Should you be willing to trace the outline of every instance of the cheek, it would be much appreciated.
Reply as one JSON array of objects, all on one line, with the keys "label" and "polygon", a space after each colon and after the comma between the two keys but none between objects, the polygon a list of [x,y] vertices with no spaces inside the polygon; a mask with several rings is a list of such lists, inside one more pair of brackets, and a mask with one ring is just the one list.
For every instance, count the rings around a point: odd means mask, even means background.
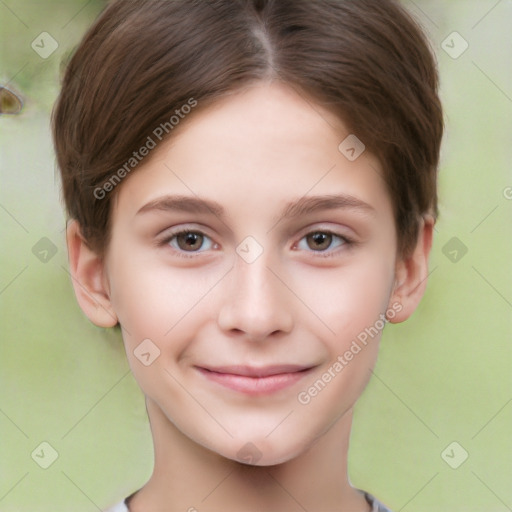
[{"label": "cheek", "polygon": [[[162,275],[158,275],[151,267],[125,264],[120,264],[113,273],[111,302],[121,324],[128,333],[151,338],[156,336],[161,337],[165,331],[171,328],[174,314],[180,306],[179,301],[173,298],[182,295],[170,293],[167,282]],[[162,321],[168,319],[168,325],[162,325]]]},{"label": "cheek", "polygon": [[361,253],[353,263],[344,267],[321,270],[309,268],[300,269],[294,276],[297,293],[312,313],[311,317],[316,323],[316,328],[322,328],[321,332],[325,334],[325,339],[330,339],[334,348],[341,349],[367,327],[372,326],[386,310],[391,292],[394,275],[394,264],[392,259],[384,255],[379,257],[371,253]]},{"label": "cheek", "polygon": [[113,307],[126,334],[125,341],[131,350],[145,338],[155,340],[162,349],[169,350],[168,345],[172,339],[172,352],[177,357],[189,341],[186,336],[177,337],[176,333],[192,318],[198,319],[198,313],[204,313],[209,303],[208,295],[225,273],[224,268],[195,269],[166,265],[144,255],[139,256],[132,254],[130,258],[125,260],[119,259],[115,265],[111,265],[111,300]]},{"label": "cheek", "polygon": [[320,277],[316,272],[316,285],[310,288],[310,302],[324,325],[323,331],[325,335],[322,340],[329,356],[313,379],[305,384],[297,398],[306,421],[315,429],[315,418],[323,418],[321,429],[326,432],[342,415],[353,406],[367,385],[377,358],[381,334],[385,324],[382,315],[386,314],[393,276],[393,265],[384,258],[373,258],[369,261],[362,256],[358,264]]},{"label": "cheek", "polygon": [[[146,338],[164,341],[173,337],[173,352],[178,353],[185,345],[186,341],[174,337],[182,322],[202,311],[202,315],[216,315],[209,306],[209,293],[215,288],[216,296],[222,287],[222,278],[230,266],[187,268],[161,264],[144,254],[136,254],[132,252],[129,258],[112,257],[109,271],[112,305],[127,335],[127,340],[132,348]],[[283,279],[294,292],[298,300],[296,305],[282,304],[295,315],[295,322],[307,321],[312,332],[322,339],[332,339],[335,347],[339,349],[366,328],[371,326],[386,309],[393,279],[393,257],[381,248],[358,252],[349,265],[330,268],[291,264],[278,270]],[[111,254],[123,254],[120,247]],[[306,315],[296,316],[301,309]]]}]

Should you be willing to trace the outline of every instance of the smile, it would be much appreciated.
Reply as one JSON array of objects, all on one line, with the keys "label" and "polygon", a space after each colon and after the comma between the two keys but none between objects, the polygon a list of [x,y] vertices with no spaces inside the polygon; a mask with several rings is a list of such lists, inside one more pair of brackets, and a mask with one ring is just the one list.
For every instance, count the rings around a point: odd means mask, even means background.
[{"label": "smile", "polygon": [[308,367],[292,365],[282,365],[257,368],[245,366],[231,366],[212,368],[196,367],[198,371],[208,379],[233,390],[242,393],[250,395],[260,395],[273,393],[288,387],[296,383],[311,372],[312,367]]}]

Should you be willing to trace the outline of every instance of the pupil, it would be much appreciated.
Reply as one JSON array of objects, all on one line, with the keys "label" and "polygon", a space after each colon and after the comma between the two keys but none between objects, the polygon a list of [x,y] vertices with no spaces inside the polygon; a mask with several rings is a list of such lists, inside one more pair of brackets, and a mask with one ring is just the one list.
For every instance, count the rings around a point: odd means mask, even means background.
[{"label": "pupil", "polygon": [[[326,248],[325,245],[328,247],[330,245],[330,241],[331,235],[324,233],[316,233],[312,235],[312,237],[316,245],[316,248]],[[327,244],[325,243],[327,240]]]},{"label": "pupil", "polygon": [[[183,236],[182,241],[184,238],[184,245],[188,248],[196,248],[198,247],[194,247],[201,238],[201,235],[194,233],[187,233]],[[200,242],[199,245],[201,245]]]}]

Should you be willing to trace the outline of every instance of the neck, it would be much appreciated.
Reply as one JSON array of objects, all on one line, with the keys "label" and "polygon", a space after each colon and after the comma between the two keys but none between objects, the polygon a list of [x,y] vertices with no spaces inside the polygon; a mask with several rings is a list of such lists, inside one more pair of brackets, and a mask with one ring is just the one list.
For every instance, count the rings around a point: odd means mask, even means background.
[{"label": "neck", "polygon": [[155,453],[155,462],[153,474],[145,486],[133,496],[129,504],[130,512],[142,512],[148,510],[167,512],[181,511],[186,512],[232,511],[237,510],[248,512],[275,511],[286,512],[305,510],[311,512],[329,510],[366,512],[370,509],[363,495],[350,486],[347,473],[348,442],[352,418],[352,410],[348,412],[336,422],[304,452],[288,461],[273,466],[251,466],[223,457],[188,438],[170,422],[155,403],[148,399],[147,406],[153,437]]}]

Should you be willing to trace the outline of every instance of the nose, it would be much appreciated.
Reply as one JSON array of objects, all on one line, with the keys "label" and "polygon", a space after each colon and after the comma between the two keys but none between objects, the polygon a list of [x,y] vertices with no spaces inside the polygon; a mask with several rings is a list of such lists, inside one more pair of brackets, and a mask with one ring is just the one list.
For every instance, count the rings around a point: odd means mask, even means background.
[{"label": "nose", "polygon": [[218,317],[218,325],[226,333],[237,333],[248,340],[257,342],[266,340],[269,336],[273,339],[281,334],[291,332],[293,324],[291,293],[279,277],[279,273],[269,267],[267,259],[264,252],[256,261],[249,263],[235,254],[234,268],[226,277],[222,292],[223,296]]}]

